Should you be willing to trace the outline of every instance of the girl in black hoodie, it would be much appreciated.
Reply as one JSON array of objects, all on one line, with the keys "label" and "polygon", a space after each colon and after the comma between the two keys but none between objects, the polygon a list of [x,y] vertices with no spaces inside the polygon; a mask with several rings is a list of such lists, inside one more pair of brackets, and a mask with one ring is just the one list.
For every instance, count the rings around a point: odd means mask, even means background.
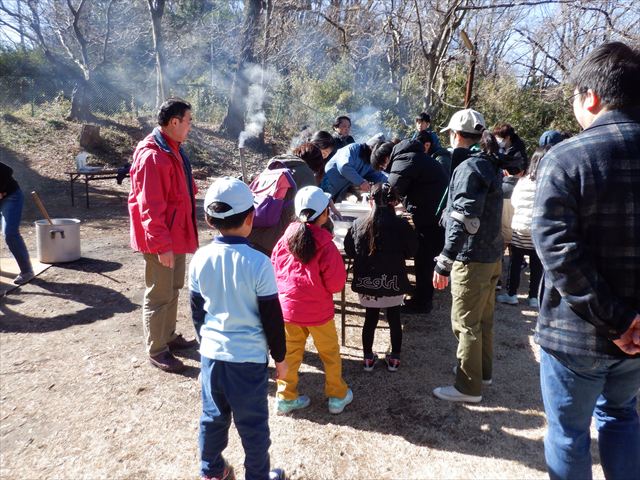
[{"label": "girl in black hoodie", "polygon": [[391,352],[385,356],[388,371],[395,371],[399,368],[402,338],[402,329],[400,321],[400,308],[404,295],[410,288],[406,269],[405,260],[413,256],[417,249],[417,236],[407,220],[396,216],[395,207],[399,200],[394,190],[387,184],[378,183],[373,186],[371,193],[372,212],[366,217],[357,219],[347,233],[344,242],[345,253],[350,257],[354,258],[352,290],[359,294],[360,304],[366,308],[365,319],[362,335],[365,371],[372,371],[378,358],[372,351],[375,332],[381,308],[386,308],[386,317],[389,324],[391,339]]}]

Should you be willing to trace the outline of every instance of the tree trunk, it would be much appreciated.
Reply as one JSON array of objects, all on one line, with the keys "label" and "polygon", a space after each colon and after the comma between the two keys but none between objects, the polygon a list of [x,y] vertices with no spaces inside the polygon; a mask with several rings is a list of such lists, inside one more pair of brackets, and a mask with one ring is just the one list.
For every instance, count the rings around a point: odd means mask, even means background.
[{"label": "tree trunk", "polygon": [[162,33],[161,24],[165,6],[165,0],[148,0],[148,6],[151,18],[154,53],[156,67],[156,110],[164,102],[167,94],[170,90],[166,73],[166,59],[164,51],[164,41]]},{"label": "tree trunk", "polygon": [[84,121],[90,121],[94,119],[93,115],[92,115],[88,98],[89,82],[83,78],[78,80],[72,92],[71,109],[69,116],[67,117],[69,120]]},{"label": "tree trunk", "polygon": [[241,50],[229,98],[227,113],[220,127],[220,131],[225,133],[230,137],[237,138],[244,129],[246,104],[245,100],[248,94],[249,82],[245,75],[244,69],[247,64],[255,62],[254,49],[254,42],[257,36],[259,25],[262,0],[245,0],[245,14],[242,39]]}]

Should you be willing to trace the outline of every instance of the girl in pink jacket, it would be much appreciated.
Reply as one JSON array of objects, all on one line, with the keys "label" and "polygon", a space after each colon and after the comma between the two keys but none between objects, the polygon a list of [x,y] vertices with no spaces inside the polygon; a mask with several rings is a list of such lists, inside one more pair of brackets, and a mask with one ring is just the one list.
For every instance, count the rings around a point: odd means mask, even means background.
[{"label": "girl in pink jacket", "polygon": [[311,335],[325,369],[325,394],[328,398],[329,412],[339,415],[353,399],[353,394],[343,379],[339,344],[334,321],[333,294],[342,290],[346,281],[346,272],[343,260],[328,231],[321,227],[328,221],[328,207],[330,197],[317,187],[307,186],[298,191],[295,198],[295,210],[298,221],[291,224],[274,248],[271,258],[275,270],[279,296],[285,323],[288,372],[284,378],[278,379],[277,410],[281,414],[308,407],[311,401],[308,396],[298,394],[298,371],[302,361],[307,337]]}]

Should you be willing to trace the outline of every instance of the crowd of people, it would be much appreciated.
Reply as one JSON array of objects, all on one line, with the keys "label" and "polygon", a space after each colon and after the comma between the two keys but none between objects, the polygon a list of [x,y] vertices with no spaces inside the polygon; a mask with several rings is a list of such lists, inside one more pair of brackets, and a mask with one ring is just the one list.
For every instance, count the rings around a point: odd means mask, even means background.
[{"label": "crowd of people", "polygon": [[[232,418],[243,443],[247,479],[286,478],[282,470],[269,467],[268,356],[275,362],[277,413],[286,414],[309,407],[312,397],[300,393],[298,376],[307,338],[311,335],[324,367],[328,411],[338,415],[355,399],[343,375],[332,299],[348,280],[342,254],[332,239],[330,216],[336,212],[333,205],[351,192],[366,193],[372,212],[353,223],[344,240],[344,256],[353,259],[352,288],[366,312],[362,337],[364,371],[373,371],[379,359],[372,347],[381,309],[389,323],[391,350],[383,357],[387,370],[397,372],[401,363],[403,311],[424,315],[431,311],[434,290],[451,286],[451,326],[457,345],[453,384],[434,388],[433,395],[445,401],[478,403],[493,380],[493,317],[505,246],[511,263],[498,301],[515,305],[525,256],[531,271],[527,304],[540,309],[535,339],[541,348],[540,377],[548,428],[544,451],[551,479],[591,478],[589,419],[595,415],[602,465],[606,478],[640,478],[640,427],[636,406],[640,380],[640,93],[640,51],[619,42],[599,46],[582,61],[572,78],[574,115],[584,131],[570,139],[558,131],[546,131],[529,161],[524,143],[507,122],[489,129],[482,114],[470,108],[455,112],[442,132],[448,135],[450,150],[442,147],[426,112],[416,116],[416,134],[407,140],[388,142],[378,136],[358,144],[350,134],[351,119],[340,115],[333,124],[334,134],[321,130],[278,162],[293,172],[297,189],[287,196],[281,222],[258,234],[251,232],[257,213],[254,194],[246,183],[228,176],[217,180],[205,192],[204,211],[207,224],[219,232],[212,243],[198,249],[195,201],[196,187],[182,145],[190,129],[191,105],[177,98],[162,104],[157,127],[136,149],[131,171],[132,186],[129,201],[132,247],[143,254],[145,265],[144,335],[151,364],[168,372],[180,372],[185,366],[172,352],[199,344],[201,359],[202,414],[200,424],[201,478],[234,479],[233,469],[223,458]],[[196,341],[190,341],[175,332],[177,299],[185,277],[185,254],[195,252],[187,274]],[[409,284],[407,259],[414,258],[415,288]],[[395,215],[401,203],[407,215]]]}]

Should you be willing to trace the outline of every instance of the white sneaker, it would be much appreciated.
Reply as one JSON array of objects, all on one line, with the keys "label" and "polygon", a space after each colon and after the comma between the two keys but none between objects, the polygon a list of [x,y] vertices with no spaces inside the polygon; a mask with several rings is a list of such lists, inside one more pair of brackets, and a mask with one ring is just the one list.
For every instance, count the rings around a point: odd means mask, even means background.
[{"label": "white sneaker", "polygon": [[502,303],[512,305],[518,305],[518,299],[517,295],[500,294],[496,296],[496,300],[500,303]]},{"label": "white sneaker", "polygon": [[527,302],[529,307],[537,309],[539,309],[539,302],[537,298],[532,298],[534,297],[530,298],[529,298]]},{"label": "white sneaker", "polygon": [[467,395],[460,392],[453,386],[446,386],[444,387],[438,387],[433,390],[433,394],[438,398],[443,400],[455,402],[463,402],[478,403],[482,400],[482,396],[477,396]]},{"label": "white sneaker", "polygon": [[27,283],[35,277],[35,276],[34,272],[23,272],[25,273],[21,273],[14,278],[13,283],[16,285],[22,285]]},{"label": "white sneaker", "polygon": [[[482,382],[483,385],[488,386],[492,385],[492,379],[488,379],[488,380],[483,379]],[[457,366],[454,366],[453,369],[453,374],[456,375],[457,375]]]}]

